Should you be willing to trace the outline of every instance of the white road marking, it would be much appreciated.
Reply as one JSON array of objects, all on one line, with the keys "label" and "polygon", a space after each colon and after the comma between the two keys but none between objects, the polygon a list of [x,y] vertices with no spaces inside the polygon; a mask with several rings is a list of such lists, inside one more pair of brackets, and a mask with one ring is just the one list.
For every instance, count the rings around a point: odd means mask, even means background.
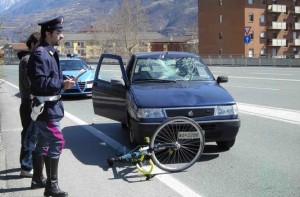
[{"label": "white road marking", "polygon": [[251,77],[244,77],[232,76],[228,76],[229,80],[231,78],[246,79],[262,80],[266,80],[279,81],[287,81],[296,82],[300,82],[300,80],[294,79],[287,79],[271,78],[267,78]]},{"label": "white road marking", "polygon": [[300,124],[300,111],[295,110],[291,110],[279,108],[270,107],[257,105],[251,104],[241,103],[237,103],[238,107],[240,113],[243,113],[258,116],[260,117],[272,119],[285,122],[296,124]]},{"label": "white road marking", "polygon": [[[122,150],[124,146],[115,140],[106,135],[100,131],[93,127],[88,125],[88,123],[87,123],[73,115],[65,111],[65,116],[76,123],[78,125],[82,127],[98,138],[102,140],[116,150]],[[200,195],[196,193],[191,189],[187,186],[178,180],[167,174],[162,175],[154,177],[156,178],[178,193],[183,196],[194,197],[201,197]]]},{"label": "white road marking", "polygon": [[2,81],[17,89],[19,89],[19,87],[5,80],[1,79],[0,80],[1,81]]},{"label": "white road marking", "polygon": [[286,74],[272,73],[251,73],[249,74],[262,75],[277,75],[286,76],[290,76],[293,74]]},{"label": "white road marking", "polygon": [[240,86],[226,85],[224,83],[224,87],[235,87],[239,88],[254,89],[258,89],[267,90],[278,91],[281,89],[267,88],[254,87]]},{"label": "white road marking", "polygon": [[[242,103],[237,103],[240,113],[243,113],[258,116],[260,117],[274,119],[280,121],[296,124],[300,124],[300,111],[295,110],[291,110],[279,108],[270,107],[257,105]],[[80,126],[108,144],[113,148],[119,150],[120,146],[122,149],[124,146],[115,140],[111,138],[95,128],[91,126],[87,123],[73,115],[65,111],[65,116]],[[172,189],[178,193],[183,196],[189,196],[202,197],[196,193],[187,186],[182,183],[178,180],[174,178],[170,175],[164,175],[162,176],[156,176],[157,179],[164,183]],[[17,89],[19,87],[4,80],[1,80],[14,87]],[[295,81],[300,81],[299,79]]]},{"label": "white road marking", "polygon": [[[66,111],[64,111],[65,117],[69,118],[71,120],[79,126],[83,127],[86,130],[98,138],[102,140],[116,150],[120,150],[120,148],[124,149],[124,145],[121,144],[112,138],[106,135],[102,132],[96,129],[95,127],[91,126],[86,122],[78,118],[70,113]],[[162,175],[154,177],[164,183],[173,190],[178,193],[182,196],[195,197],[201,197],[200,195],[195,192],[187,186],[178,180],[167,174]],[[15,85],[4,80],[0,80],[5,82],[18,90],[18,86],[15,86]]]}]

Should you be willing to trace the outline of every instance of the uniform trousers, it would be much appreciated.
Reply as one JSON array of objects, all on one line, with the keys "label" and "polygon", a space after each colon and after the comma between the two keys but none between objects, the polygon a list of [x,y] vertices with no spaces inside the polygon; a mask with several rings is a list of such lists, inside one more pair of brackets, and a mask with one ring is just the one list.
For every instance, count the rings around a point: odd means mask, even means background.
[{"label": "uniform trousers", "polygon": [[38,130],[38,138],[36,146],[34,151],[39,155],[43,155],[50,158],[57,159],[59,158],[63,148],[64,148],[65,142],[60,126],[60,120],[53,120],[49,121],[35,121],[35,125],[37,126]]},{"label": "uniform trousers", "polygon": [[21,101],[20,109],[19,110],[20,114],[21,122],[23,128],[21,132],[21,144],[20,159],[21,169],[26,171],[30,171],[33,167],[32,166],[32,151],[34,150],[37,139],[37,129],[33,123],[33,122],[30,116],[31,112],[31,99],[28,99],[22,98]]}]

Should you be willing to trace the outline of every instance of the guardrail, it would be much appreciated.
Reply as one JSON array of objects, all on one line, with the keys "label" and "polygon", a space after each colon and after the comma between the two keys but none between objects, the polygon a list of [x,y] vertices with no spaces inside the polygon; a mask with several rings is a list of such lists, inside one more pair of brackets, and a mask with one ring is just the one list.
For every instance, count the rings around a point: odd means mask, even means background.
[{"label": "guardrail", "polygon": [[231,57],[233,58],[227,57],[221,57],[223,56],[217,57],[201,56],[202,59],[207,65],[212,66],[267,66],[288,67],[300,67],[300,59],[295,59],[275,58],[243,58]]}]

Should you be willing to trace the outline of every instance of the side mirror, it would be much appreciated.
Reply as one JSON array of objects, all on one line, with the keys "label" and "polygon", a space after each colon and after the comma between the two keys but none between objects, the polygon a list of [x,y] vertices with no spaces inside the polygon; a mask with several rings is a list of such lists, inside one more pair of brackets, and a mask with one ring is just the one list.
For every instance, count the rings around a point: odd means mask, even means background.
[{"label": "side mirror", "polygon": [[226,76],[218,76],[217,81],[218,84],[223,83],[224,83],[228,82],[228,77]]}]

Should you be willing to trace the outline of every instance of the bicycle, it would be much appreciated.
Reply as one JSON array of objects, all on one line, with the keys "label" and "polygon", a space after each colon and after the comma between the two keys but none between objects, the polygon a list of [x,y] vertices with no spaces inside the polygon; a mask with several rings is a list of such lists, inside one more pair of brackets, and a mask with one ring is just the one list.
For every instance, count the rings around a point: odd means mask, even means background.
[{"label": "bicycle", "polygon": [[[192,119],[185,117],[175,117],[166,120],[160,125],[154,133],[151,139],[148,137],[145,138],[146,145],[140,145],[126,153],[117,155],[116,157],[111,157],[107,158],[107,162],[110,167],[113,167],[114,162],[123,161],[131,161],[142,174],[146,176],[146,181],[153,177],[151,174],[155,165],[161,169],[168,172],[177,172],[185,170],[193,165],[200,157],[203,151],[205,142],[204,132],[198,124]],[[147,161],[150,166],[150,170],[143,169],[143,161]]]}]

